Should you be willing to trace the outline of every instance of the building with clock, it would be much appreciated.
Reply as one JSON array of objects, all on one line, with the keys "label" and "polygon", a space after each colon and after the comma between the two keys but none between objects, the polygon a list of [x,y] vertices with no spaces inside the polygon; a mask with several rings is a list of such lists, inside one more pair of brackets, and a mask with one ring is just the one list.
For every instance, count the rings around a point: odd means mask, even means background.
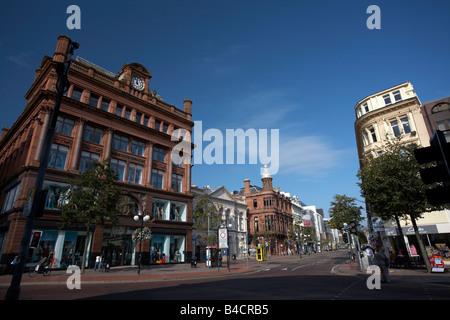
[{"label": "building with clock", "polygon": [[[166,262],[181,262],[190,261],[192,252],[192,220],[191,165],[187,163],[173,164],[171,151],[178,142],[186,139],[189,144],[193,125],[191,121],[191,100],[186,99],[181,109],[163,101],[150,86],[152,76],[147,68],[138,63],[125,63],[117,73],[110,72],[78,56],[72,62],[68,76],[69,85],[64,95],[60,109],[44,184],[45,194],[44,215],[35,222],[34,231],[41,237],[38,245],[30,250],[28,263],[34,263],[52,251],[62,267],[79,263],[79,255],[85,242],[89,245],[89,266],[99,253],[112,265],[132,265],[137,263],[137,246],[132,240],[132,234],[141,224],[133,220],[134,215],[143,213],[154,218],[146,225],[152,230],[152,240],[143,242],[143,263]],[[51,112],[55,104],[57,77],[57,63],[65,61],[70,39],[66,36],[60,36],[53,57],[45,56],[35,74],[34,81],[25,96],[27,103],[23,112],[11,127],[3,129],[0,141],[0,264],[6,268],[18,252],[26,221],[22,215],[28,192],[34,186],[43,147],[43,137],[49,125]],[[93,232],[89,234],[76,224],[61,230],[58,205],[68,179],[92,167],[93,162],[102,160],[111,158],[111,166],[119,176],[117,183],[124,193],[118,206],[122,213],[118,225],[96,225]]]}]

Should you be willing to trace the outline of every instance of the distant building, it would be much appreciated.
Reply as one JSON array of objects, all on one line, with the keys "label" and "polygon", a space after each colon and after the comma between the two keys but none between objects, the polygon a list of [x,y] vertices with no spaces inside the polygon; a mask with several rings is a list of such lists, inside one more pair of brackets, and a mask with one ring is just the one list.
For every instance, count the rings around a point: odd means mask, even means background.
[{"label": "distant building", "polygon": [[[201,188],[194,185],[190,188],[194,196],[193,211],[195,209],[201,197],[206,197],[212,202],[217,209],[215,213],[220,217],[223,225],[228,227],[230,255],[243,258],[245,257],[248,249],[246,238],[247,234],[247,204],[243,199],[236,197],[223,186],[218,187],[213,190],[208,186]],[[205,254],[206,239],[209,231],[201,233],[195,230],[194,224],[193,237],[193,251],[196,257],[203,261]],[[209,233],[218,233],[217,228],[210,228]]]},{"label": "distant building", "polygon": [[275,190],[272,185],[272,177],[266,164],[261,179],[262,183],[262,187],[251,185],[248,179],[244,180],[244,188],[241,188],[239,192],[236,192],[236,196],[242,198],[247,203],[248,229],[253,237],[254,244],[257,240],[260,245],[267,245],[272,254],[282,254],[286,252],[286,245],[285,240],[287,240],[289,231],[292,230],[293,222],[293,217],[290,198]]}]

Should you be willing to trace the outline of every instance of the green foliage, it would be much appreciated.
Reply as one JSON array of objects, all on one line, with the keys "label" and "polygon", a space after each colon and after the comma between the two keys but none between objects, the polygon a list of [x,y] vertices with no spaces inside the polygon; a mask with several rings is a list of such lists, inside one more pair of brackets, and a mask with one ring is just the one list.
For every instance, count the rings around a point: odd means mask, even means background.
[{"label": "green foliage", "polygon": [[351,221],[355,221],[357,224],[363,219],[361,216],[361,206],[357,206],[355,202],[356,198],[349,197],[345,195],[334,195],[334,201],[330,202],[331,206],[329,210],[330,216],[330,220],[329,222],[331,227],[337,229],[341,230],[345,224],[349,225]]},{"label": "green foliage", "polygon": [[219,214],[219,208],[208,198],[204,196],[199,196],[198,198],[199,200],[194,210],[193,217],[193,223],[194,221],[193,229],[198,232],[204,234],[209,232],[205,237],[207,245],[214,245],[218,243],[217,234],[217,230],[222,223],[222,218]]},{"label": "green foliage", "polygon": [[406,146],[399,141],[395,141],[388,144],[382,154],[375,158],[368,158],[362,162],[362,166],[357,175],[360,181],[358,184],[361,189],[361,193],[374,212],[384,220],[388,220],[396,216],[404,219],[408,215],[412,215],[416,218],[421,216],[422,213],[433,207],[428,204],[425,193],[426,187],[420,178],[419,171],[421,167],[417,162],[414,156],[414,150],[418,145],[410,145]]},{"label": "green foliage", "polygon": [[61,208],[62,226],[64,227],[73,223],[80,223],[88,227],[94,224],[103,224],[107,221],[112,224],[117,223],[120,212],[116,208],[121,192],[119,188],[113,182],[118,179],[116,173],[109,167],[110,161],[108,159],[100,163],[96,162],[91,170],[88,170],[73,179],[69,180],[70,185],[65,194],[65,198]]}]

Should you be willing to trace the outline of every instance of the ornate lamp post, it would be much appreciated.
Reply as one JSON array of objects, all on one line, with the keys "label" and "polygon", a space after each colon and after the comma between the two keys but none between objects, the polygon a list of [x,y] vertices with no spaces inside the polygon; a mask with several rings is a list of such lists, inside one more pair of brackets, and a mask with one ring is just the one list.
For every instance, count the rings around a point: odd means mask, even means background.
[{"label": "ornate lamp post", "polygon": [[144,222],[148,222],[150,220],[150,216],[148,215],[142,216],[144,215],[135,215],[133,219],[136,221],[139,221],[141,217],[141,226],[139,232],[136,233],[137,240],[138,238],[139,240],[139,251],[138,270],[138,274],[140,274],[141,265],[142,251],[142,241],[146,236],[144,233]]}]

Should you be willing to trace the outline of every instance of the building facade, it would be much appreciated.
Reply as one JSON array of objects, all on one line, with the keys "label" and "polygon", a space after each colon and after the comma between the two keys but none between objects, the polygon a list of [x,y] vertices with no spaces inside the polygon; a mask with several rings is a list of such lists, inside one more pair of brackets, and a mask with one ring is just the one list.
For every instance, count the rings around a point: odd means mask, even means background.
[{"label": "building facade", "polygon": [[440,130],[444,132],[447,142],[450,142],[450,97],[441,99],[425,103],[422,105],[421,109],[427,128],[427,129],[431,138],[435,130]]},{"label": "building facade", "polygon": [[[245,201],[236,197],[223,186],[212,189],[208,186],[201,188],[197,186],[193,185],[191,189],[194,196],[193,208],[195,209],[200,198],[204,197],[208,198],[217,209],[215,213],[219,216],[224,225],[226,225],[228,230],[228,243],[230,256],[236,255],[236,257],[245,258],[248,250],[247,240],[247,205]],[[205,255],[206,241],[207,233],[201,232],[196,232],[194,223],[193,238],[193,251],[198,258],[203,262]],[[217,228],[211,228],[209,231],[210,234],[219,232]]]},{"label": "building facade", "polygon": [[[168,261],[182,262],[191,260],[192,217],[191,164],[173,164],[170,153],[178,141],[171,141],[174,134],[180,139],[189,139],[193,124],[191,120],[191,101],[186,99],[182,110],[163,101],[155,92],[151,92],[149,82],[152,76],[145,67],[138,63],[124,64],[119,73],[112,73],[77,56],[72,62],[68,76],[69,85],[64,95],[60,109],[44,184],[46,192],[44,215],[35,222],[35,231],[41,233],[39,245],[30,250],[29,262],[34,263],[43,255],[53,251],[61,266],[78,263],[80,251],[85,241],[89,243],[89,265],[99,253],[114,266],[136,264],[136,245],[132,240],[132,234],[141,224],[133,220],[135,214],[147,214],[154,218],[148,225],[153,235],[151,242],[143,242],[143,263],[156,262],[151,252],[166,256]],[[65,61],[70,38],[60,35],[53,57],[45,56],[36,72],[33,84],[25,96],[27,103],[23,112],[12,126],[3,130],[0,142],[0,233],[1,265],[6,266],[18,253],[25,223],[22,214],[28,190],[34,186],[43,148],[43,143],[56,97],[57,63]],[[118,206],[122,213],[118,225],[97,225],[90,235],[76,225],[61,230],[58,204],[68,179],[92,167],[93,162],[102,160],[111,158],[111,166],[119,176],[117,184],[124,193]]]},{"label": "building facade", "polygon": [[[371,95],[358,102],[355,107],[355,132],[358,150],[359,162],[369,156],[377,157],[389,141],[401,136],[403,144],[416,144],[423,148],[430,145],[429,141],[432,133],[435,129],[450,129],[449,104],[448,98],[422,104],[409,81],[396,86]],[[448,248],[450,244],[450,210],[425,212],[421,218],[417,219],[417,224],[423,237],[423,243],[428,247],[444,246]],[[381,221],[376,217],[367,216],[372,237],[380,234],[382,243],[394,253],[398,253],[399,245],[399,229],[394,221]],[[411,256],[417,255],[418,244],[412,226],[410,219],[400,220],[408,251]],[[447,249],[442,254],[450,259],[450,255]],[[371,209],[367,209],[368,215]]]},{"label": "building facade", "polygon": [[266,244],[272,254],[281,254],[285,253],[286,245],[285,240],[288,240],[288,233],[292,231],[293,225],[293,217],[290,198],[275,190],[272,185],[272,177],[269,172],[267,165],[265,165],[261,179],[263,187],[251,185],[248,179],[244,180],[244,188],[241,188],[239,192],[236,192],[236,196],[242,198],[247,203],[248,231],[252,235],[254,243],[257,240],[262,245]]}]

